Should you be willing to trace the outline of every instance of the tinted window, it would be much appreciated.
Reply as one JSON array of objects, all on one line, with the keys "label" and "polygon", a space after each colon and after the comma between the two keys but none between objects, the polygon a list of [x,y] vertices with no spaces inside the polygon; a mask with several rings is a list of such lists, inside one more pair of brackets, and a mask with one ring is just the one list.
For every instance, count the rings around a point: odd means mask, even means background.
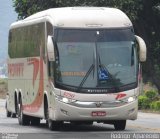
[{"label": "tinted window", "polygon": [[42,23],[38,24],[29,26],[22,27],[14,29],[11,30],[10,33],[12,37],[8,37],[13,39],[9,39],[9,55],[11,58],[15,58],[32,57],[39,56],[40,54],[40,47],[43,47],[44,49],[45,41],[45,35],[44,30],[45,28],[44,23]]}]

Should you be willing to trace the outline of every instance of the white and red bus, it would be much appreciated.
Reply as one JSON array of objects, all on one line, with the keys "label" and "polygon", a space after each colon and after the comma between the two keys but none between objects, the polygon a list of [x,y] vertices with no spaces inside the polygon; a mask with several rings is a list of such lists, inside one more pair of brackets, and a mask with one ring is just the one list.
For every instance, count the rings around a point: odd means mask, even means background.
[{"label": "white and red bus", "polygon": [[93,124],[93,122],[99,122],[109,124],[113,124],[116,130],[124,130],[126,125],[126,120],[133,120],[137,119],[138,102],[137,98],[140,92],[140,81],[141,77],[140,68],[140,63],[146,61],[146,45],[142,38],[135,36],[133,26],[130,20],[122,11],[113,8],[95,7],[70,7],[66,8],[56,8],[43,11],[35,14],[21,21],[16,22],[11,25],[9,33],[8,62],[8,90],[6,108],[7,116],[11,116],[11,114],[18,115],[19,125],[39,124],[41,119],[46,119],[49,128],[52,130],[67,121],[76,124]]}]

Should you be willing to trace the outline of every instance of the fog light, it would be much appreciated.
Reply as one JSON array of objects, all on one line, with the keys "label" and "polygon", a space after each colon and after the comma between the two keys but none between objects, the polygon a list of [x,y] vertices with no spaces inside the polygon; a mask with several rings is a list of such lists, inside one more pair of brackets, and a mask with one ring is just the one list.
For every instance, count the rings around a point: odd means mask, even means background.
[{"label": "fog light", "polygon": [[66,115],[68,115],[68,112],[65,110],[61,109],[61,112]]},{"label": "fog light", "polygon": [[135,111],[134,107],[133,109],[129,110],[129,114],[131,114]]}]

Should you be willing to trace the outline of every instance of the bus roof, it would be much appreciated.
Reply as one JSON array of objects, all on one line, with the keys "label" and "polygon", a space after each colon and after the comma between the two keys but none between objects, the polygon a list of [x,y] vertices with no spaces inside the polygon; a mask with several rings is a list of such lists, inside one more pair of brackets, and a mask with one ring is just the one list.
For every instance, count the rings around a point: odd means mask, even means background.
[{"label": "bus roof", "polygon": [[118,9],[114,8],[98,7],[67,7],[63,8],[54,8],[39,12],[30,16],[23,20],[16,22],[11,25],[11,28],[15,28],[21,26],[32,24],[35,24],[35,22],[41,22],[47,20],[49,20],[53,26],[63,27],[82,28],[86,27],[89,28],[93,27],[96,28],[112,28],[127,27],[131,27],[132,25],[131,21],[130,20],[125,13],[124,13]]}]

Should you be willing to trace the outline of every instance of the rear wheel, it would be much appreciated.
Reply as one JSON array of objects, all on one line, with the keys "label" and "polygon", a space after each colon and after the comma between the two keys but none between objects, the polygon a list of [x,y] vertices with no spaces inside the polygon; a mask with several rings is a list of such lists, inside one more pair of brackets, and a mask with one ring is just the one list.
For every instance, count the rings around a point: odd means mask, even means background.
[{"label": "rear wheel", "polygon": [[20,97],[20,101],[18,105],[18,120],[20,125],[29,125],[30,124],[30,120],[29,116],[28,116],[24,114],[23,115],[22,105],[22,101]]},{"label": "rear wheel", "polygon": [[11,112],[9,112],[6,108],[6,115],[7,117],[11,117]]},{"label": "rear wheel", "polygon": [[11,112],[8,111],[7,106],[7,101],[5,106],[6,110],[6,115],[7,117],[11,117]]},{"label": "rear wheel", "polygon": [[119,121],[115,121],[114,124],[115,130],[125,130],[126,124],[126,120],[117,120]]},{"label": "rear wheel", "polygon": [[12,118],[16,118],[17,116],[17,114],[16,113],[12,113]]}]

